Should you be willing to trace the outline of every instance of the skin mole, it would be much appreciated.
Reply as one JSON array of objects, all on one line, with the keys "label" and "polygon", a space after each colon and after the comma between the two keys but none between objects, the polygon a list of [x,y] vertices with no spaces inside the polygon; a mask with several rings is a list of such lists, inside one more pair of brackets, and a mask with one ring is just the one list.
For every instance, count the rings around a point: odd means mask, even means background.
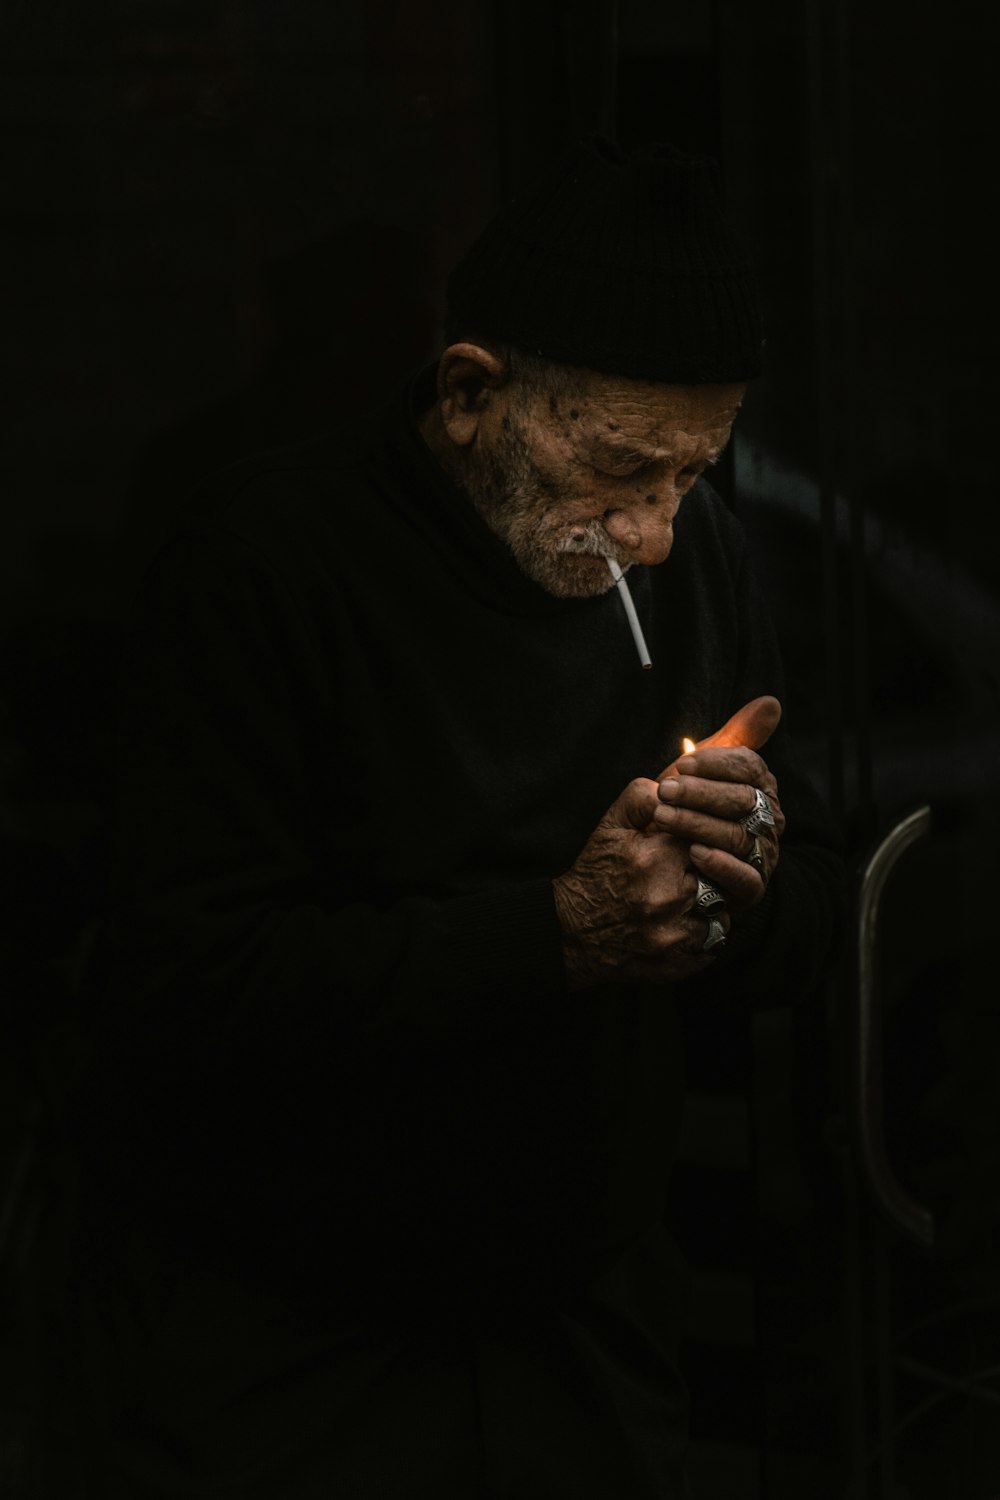
[{"label": "skin mole", "polygon": [[571,420],[576,421],[579,417],[579,411],[574,408],[570,410],[570,416]]},{"label": "skin mole", "polygon": [[654,506],[656,503],[656,494],[647,494],[645,498],[645,503],[650,506]]}]

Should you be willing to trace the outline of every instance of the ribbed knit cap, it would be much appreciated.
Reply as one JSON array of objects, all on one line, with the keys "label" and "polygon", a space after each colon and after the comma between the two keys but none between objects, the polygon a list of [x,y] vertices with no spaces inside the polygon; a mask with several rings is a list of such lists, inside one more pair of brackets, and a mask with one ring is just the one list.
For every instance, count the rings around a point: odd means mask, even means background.
[{"label": "ribbed knit cap", "polygon": [[653,381],[673,383],[738,382],[761,373],[762,319],[755,277],[724,212],[716,162],[660,144],[630,152],[596,135],[577,144],[533,185],[507,202],[455,267],[446,283],[450,327],[507,343],[557,362]]}]

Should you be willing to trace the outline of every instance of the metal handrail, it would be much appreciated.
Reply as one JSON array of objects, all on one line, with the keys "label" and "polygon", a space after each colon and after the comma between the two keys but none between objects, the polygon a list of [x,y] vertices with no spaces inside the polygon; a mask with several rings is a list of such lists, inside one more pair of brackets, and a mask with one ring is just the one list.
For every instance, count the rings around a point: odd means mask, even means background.
[{"label": "metal handrail", "polygon": [[872,854],[860,881],[858,908],[858,970],[855,1119],[857,1148],[864,1176],[880,1210],[895,1229],[922,1248],[930,1248],[936,1239],[933,1214],[909,1195],[891,1170],[886,1151],[883,1123],[882,1048],[883,1015],[876,972],[879,904],[888,879],[900,856],[930,829],[931,810],[926,805],[907,816],[892,829]]}]

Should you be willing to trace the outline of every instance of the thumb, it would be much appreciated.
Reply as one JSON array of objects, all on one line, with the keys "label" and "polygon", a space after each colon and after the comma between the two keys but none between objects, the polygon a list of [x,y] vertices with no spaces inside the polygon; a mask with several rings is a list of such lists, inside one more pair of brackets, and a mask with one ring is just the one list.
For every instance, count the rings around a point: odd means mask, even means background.
[{"label": "thumb", "polygon": [[768,740],[776,729],[782,714],[781,704],[774,696],[764,695],[752,700],[739,709],[721,728],[697,744],[697,748],[712,747],[743,746],[755,750],[760,749]]},{"label": "thumb", "polygon": [[603,820],[605,826],[646,831],[659,804],[657,782],[644,778],[636,778],[624,790],[608,810]]}]

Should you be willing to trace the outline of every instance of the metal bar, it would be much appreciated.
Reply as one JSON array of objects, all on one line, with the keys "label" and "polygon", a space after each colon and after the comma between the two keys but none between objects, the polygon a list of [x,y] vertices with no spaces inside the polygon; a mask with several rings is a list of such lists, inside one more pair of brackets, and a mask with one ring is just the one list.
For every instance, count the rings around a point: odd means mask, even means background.
[{"label": "metal bar", "polygon": [[930,830],[930,808],[924,806],[900,821],[875,850],[861,878],[858,905],[858,987],[854,1067],[856,1144],[862,1170],[879,1209],[891,1225],[907,1239],[926,1249],[933,1245],[935,1232],[932,1213],[912,1199],[894,1176],[886,1156],[882,1112],[883,1098],[881,1064],[882,1019],[876,970],[879,904],[888,878],[903,852]]}]

